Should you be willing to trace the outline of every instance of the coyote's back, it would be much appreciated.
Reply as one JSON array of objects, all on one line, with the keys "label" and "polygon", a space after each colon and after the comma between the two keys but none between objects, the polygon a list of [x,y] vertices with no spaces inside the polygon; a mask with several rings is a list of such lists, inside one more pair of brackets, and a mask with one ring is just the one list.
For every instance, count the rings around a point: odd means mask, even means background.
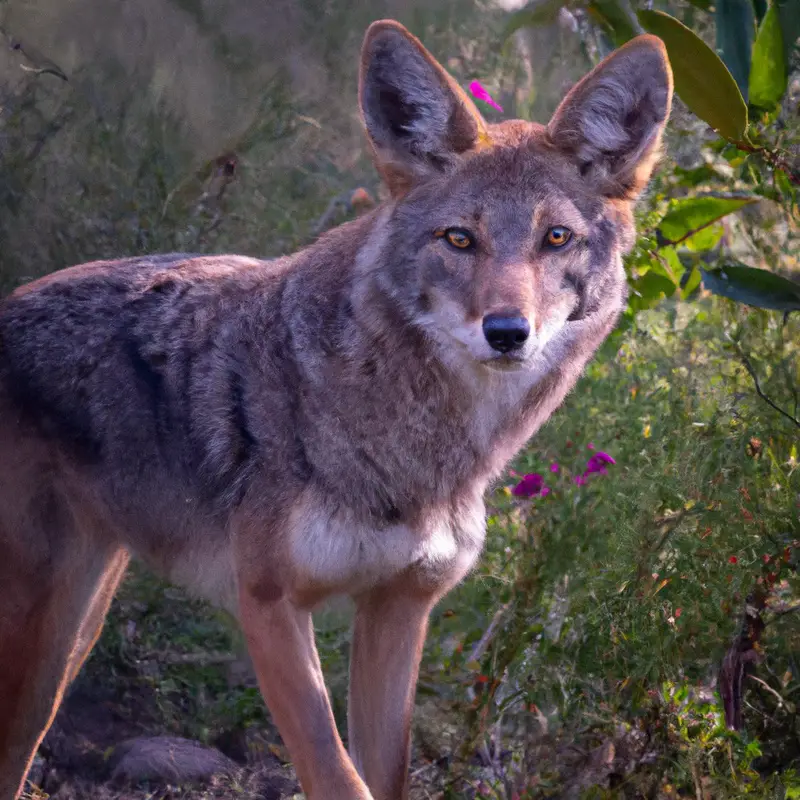
[{"label": "coyote's back", "polygon": [[[25,286],[0,303],[0,798],[16,797],[30,761],[69,683],[90,651],[131,553],[161,574],[228,607],[240,618],[265,700],[292,755],[304,789],[311,798],[406,798],[409,732],[418,664],[430,608],[468,572],[483,546],[485,487],[556,408],[616,321],[626,296],[621,256],[633,241],[632,203],[648,181],[669,109],[672,83],[662,44],[655,37],[640,37],[610,56],[571,91],[547,126],[517,121],[487,126],[472,103],[418,41],[396,22],[371,25],[362,48],[360,103],[370,145],[392,199],[367,216],[332,231],[292,257],[269,262],[235,256],[164,255],[82,265]],[[310,607],[334,593],[349,593],[356,602],[350,685],[348,755],[335,728],[313,640]]]}]

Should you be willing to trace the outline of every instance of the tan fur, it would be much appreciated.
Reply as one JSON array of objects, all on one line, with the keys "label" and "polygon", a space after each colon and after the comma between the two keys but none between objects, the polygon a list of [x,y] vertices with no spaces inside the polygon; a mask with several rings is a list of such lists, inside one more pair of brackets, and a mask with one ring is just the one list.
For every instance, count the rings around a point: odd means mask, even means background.
[{"label": "tan fur", "polygon": [[[26,770],[66,688],[91,649],[130,554],[145,561],[158,573],[229,608],[241,621],[265,700],[294,759],[305,792],[315,800],[400,800],[407,796],[410,725],[419,660],[430,610],[472,568],[484,542],[484,490],[560,403],[619,316],[626,294],[621,257],[633,242],[632,203],[649,176],[669,109],[672,82],[661,42],[645,35],[623,47],[574,88],[547,127],[516,120],[488,127],[471,101],[416,39],[395,22],[381,21],[368,30],[361,58],[360,99],[367,134],[392,199],[291,257],[269,262],[236,256],[155,256],[75,266],[22,288],[0,304],[0,751],[0,800],[18,797]],[[356,600],[349,708],[349,755],[336,730],[313,637],[312,606],[337,592]],[[467,230],[473,245],[457,250],[442,233],[453,227]],[[547,245],[548,230],[569,227],[573,237],[562,249]],[[515,340],[493,338],[496,321],[512,325]]]}]

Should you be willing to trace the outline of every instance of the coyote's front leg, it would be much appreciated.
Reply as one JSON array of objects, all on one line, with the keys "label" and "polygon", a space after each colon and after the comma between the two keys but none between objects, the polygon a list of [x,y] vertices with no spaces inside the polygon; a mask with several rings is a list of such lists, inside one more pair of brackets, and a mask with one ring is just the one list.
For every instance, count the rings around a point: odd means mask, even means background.
[{"label": "coyote's front leg", "polygon": [[240,593],[241,624],[245,633],[262,694],[291,756],[303,789],[310,800],[372,800],[372,796],[354,768],[337,732],[314,639],[311,612],[295,607],[284,594],[274,598],[264,598],[242,586]]},{"label": "coyote's front leg", "polygon": [[405,800],[408,795],[408,768],[411,724],[418,671],[430,611],[440,595],[409,587],[411,580],[407,579],[374,589],[356,598],[356,614],[351,653],[348,723],[350,752],[357,769],[366,782],[375,800]]}]

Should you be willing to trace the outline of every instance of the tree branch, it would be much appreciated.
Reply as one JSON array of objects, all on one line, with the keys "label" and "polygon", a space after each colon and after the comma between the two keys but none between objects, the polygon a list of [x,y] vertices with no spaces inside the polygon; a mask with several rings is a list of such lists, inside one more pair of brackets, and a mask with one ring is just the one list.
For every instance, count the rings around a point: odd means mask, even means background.
[{"label": "tree branch", "polygon": [[773,151],[761,146],[753,145],[740,141],[734,143],[737,148],[749,153],[761,155],[770,167],[774,169],[778,169],[785,174],[789,181],[795,185],[800,186],[800,172],[794,169],[782,155],[776,151]]}]

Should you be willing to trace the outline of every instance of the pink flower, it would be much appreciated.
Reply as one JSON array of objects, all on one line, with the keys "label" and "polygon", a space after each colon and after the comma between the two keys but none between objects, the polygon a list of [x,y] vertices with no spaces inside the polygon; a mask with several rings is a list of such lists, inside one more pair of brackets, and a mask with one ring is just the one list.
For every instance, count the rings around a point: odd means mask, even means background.
[{"label": "pink flower", "polygon": [[547,496],[551,491],[547,486],[543,486],[543,487],[540,492],[540,495],[543,497]]},{"label": "pink flower", "polygon": [[512,490],[513,495],[519,497],[532,497],[540,494],[544,488],[543,476],[537,473],[526,474],[522,479]]},{"label": "pink flower", "polygon": [[469,89],[474,97],[485,102],[494,108],[503,113],[503,108],[493,100],[488,91],[484,88],[480,82],[476,80],[469,84]]},{"label": "pink flower", "polygon": [[555,462],[549,466],[551,467],[549,468],[552,473],[558,473],[560,469],[559,463]]},{"label": "pink flower", "polygon": [[594,443],[591,442],[587,444],[587,449],[592,450],[596,449]]},{"label": "pink flower", "polygon": [[579,486],[585,485],[587,482],[586,478],[582,475],[576,475],[573,479],[575,484]]}]

